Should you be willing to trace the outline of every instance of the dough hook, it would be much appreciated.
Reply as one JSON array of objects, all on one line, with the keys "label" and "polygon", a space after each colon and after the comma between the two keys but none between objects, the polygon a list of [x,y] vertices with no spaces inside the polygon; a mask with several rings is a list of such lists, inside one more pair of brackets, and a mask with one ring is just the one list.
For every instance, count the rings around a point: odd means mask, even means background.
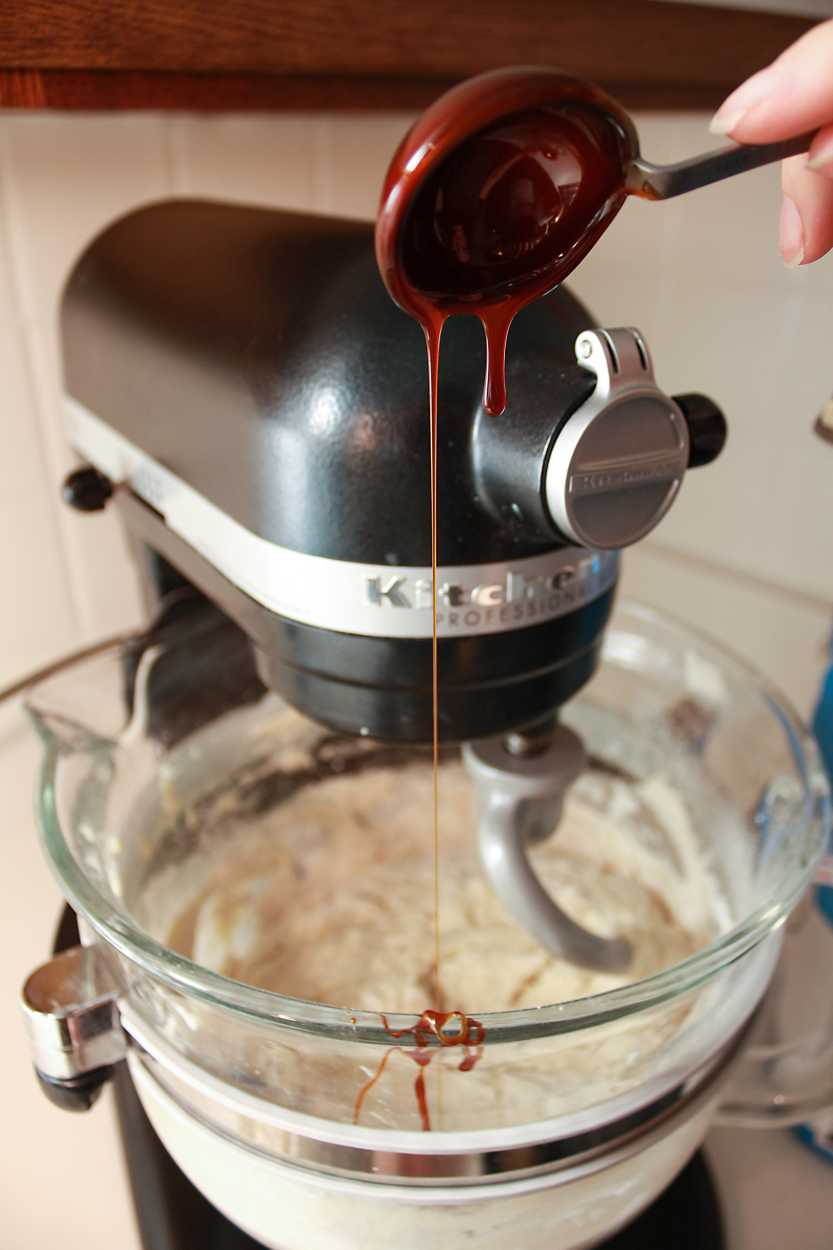
[{"label": "dough hook", "polygon": [[625,938],[606,938],[586,930],[562,910],[542,885],[528,857],[527,846],[553,835],[560,818],[566,790],[584,768],[586,757],[580,737],[561,725],[551,733],[496,737],[464,745],[463,757],[477,794],[480,857],[494,891],[517,922],[550,952],[586,968],[612,972],[626,968],[633,950]]}]

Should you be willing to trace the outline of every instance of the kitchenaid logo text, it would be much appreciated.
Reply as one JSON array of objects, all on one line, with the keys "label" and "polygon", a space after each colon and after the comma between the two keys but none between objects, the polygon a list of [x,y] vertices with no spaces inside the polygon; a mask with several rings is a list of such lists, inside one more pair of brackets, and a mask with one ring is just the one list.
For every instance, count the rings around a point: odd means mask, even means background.
[{"label": "kitchenaid logo text", "polygon": [[[439,581],[437,588],[437,623],[453,629],[469,629],[500,624],[529,623],[537,617],[544,620],[579,606],[606,590],[615,580],[616,561],[614,556],[588,555],[561,566],[551,574],[527,575],[509,569],[501,581],[478,583],[470,586],[460,582]],[[397,610],[430,611],[432,604],[431,578],[392,574],[387,577],[372,576],[365,579],[367,601],[377,607]]]},{"label": "kitchenaid logo text", "polygon": [[620,467],[616,469],[574,473],[570,480],[570,493],[574,496],[579,496],[602,492],[636,484],[672,480],[680,476],[683,470],[679,456],[661,458],[661,460],[654,458],[650,463],[636,463],[628,467]]}]

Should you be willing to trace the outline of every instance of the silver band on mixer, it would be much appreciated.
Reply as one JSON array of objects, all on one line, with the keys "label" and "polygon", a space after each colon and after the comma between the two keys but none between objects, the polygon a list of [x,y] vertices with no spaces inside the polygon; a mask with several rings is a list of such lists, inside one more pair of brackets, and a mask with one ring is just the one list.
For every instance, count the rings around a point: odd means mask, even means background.
[{"label": "silver band on mixer", "polygon": [[[280,616],[320,628],[371,637],[431,638],[431,567],[367,564],[312,555],[280,546],[252,532],[71,397],[65,398],[69,438],[77,451],[114,482],[125,484],[164,518],[167,525],[243,592]],[[619,565],[619,552],[564,547],[517,561],[440,567],[438,582],[438,636],[459,637],[514,631],[557,619],[592,602],[616,584]]]}]

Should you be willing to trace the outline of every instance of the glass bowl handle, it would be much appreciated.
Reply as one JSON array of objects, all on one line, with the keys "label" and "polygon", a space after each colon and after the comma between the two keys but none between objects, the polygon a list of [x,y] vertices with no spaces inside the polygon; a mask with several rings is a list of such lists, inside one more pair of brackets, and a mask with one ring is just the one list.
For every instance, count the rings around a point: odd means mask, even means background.
[{"label": "glass bowl handle", "polygon": [[[720,1109],[717,1122],[738,1127],[781,1128],[807,1122],[833,1110],[833,995],[827,991],[833,948],[833,879],[830,884],[819,884],[807,894],[789,921],[781,955],[750,1045],[737,1068],[735,1078]],[[822,865],[822,874],[829,875],[833,862],[828,856]]]}]

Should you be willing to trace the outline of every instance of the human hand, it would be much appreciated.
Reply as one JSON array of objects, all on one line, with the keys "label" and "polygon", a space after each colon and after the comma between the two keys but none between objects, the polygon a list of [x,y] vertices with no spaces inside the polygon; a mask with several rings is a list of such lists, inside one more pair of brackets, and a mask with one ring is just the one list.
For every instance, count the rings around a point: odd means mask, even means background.
[{"label": "human hand", "polygon": [[729,96],[712,119],[711,132],[726,135],[741,143],[775,142],[811,130],[817,130],[808,154],[786,159],[782,167],[783,198],[780,221],[780,249],[785,263],[792,268],[817,260],[833,248],[833,19],[813,27],[766,68],[753,75]]}]

